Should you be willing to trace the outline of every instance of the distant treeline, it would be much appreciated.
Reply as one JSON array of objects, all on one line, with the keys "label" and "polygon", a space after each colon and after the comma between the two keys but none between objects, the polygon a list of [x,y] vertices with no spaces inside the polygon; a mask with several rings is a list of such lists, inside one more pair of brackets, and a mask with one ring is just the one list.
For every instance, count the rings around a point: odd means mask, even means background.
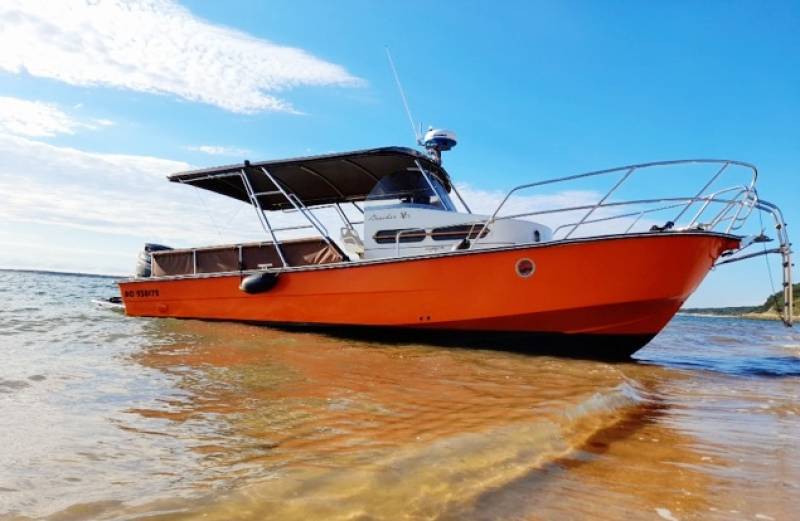
[{"label": "distant treeline", "polygon": [[[768,297],[762,305],[755,306],[722,307],[712,308],[692,308],[682,309],[681,311],[686,313],[701,314],[730,315],[742,315],[750,313],[765,313],[771,311],[783,309],[784,301],[783,291],[778,291]],[[795,315],[800,313],[800,283],[793,284],[793,306]]]},{"label": "distant treeline", "polygon": [[0,272],[24,273],[49,275],[64,276],[89,277],[92,278],[109,278],[116,279],[127,278],[121,275],[101,274],[78,272],[56,271],[36,269],[14,268],[0,268]]}]

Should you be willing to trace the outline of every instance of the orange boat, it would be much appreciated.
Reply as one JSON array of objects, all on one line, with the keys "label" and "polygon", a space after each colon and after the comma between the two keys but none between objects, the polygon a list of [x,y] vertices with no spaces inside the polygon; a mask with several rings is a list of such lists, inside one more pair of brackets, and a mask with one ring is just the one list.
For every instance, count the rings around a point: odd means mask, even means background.
[{"label": "orange boat", "polygon": [[[791,324],[791,262],[788,238],[780,209],[756,196],[754,166],[731,160],[684,160],[633,165],[518,186],[510,191],[491,215],[473,215],[441,164],[441,153],[456,144],[452,132],[430,131],[426,137],[427,153],[393,147],[286,160],[242,164],[173,174],[170,179],[251,203],[270,241],[185,249],[146,245],[136,277],[118,282],[127,315],[242,321],[297,327],[318,326],[344,334],[376,333],[389,338],[417,337],[431,342],[500,347],[604,358],[626,358],[653,338],[670,320],[714,266],[773,252],[783,256],[785,323]],[[712,165],[716,172],[704,188],[691,197],[611,201],[612,194],[632,175],[652,168],[684,165]],[[505,215],[500,212],[518,192],[545,185],[606,177],[617,181],[596,203]],[[744,249],[767,240],[762,230],[751,236],[736,235],[753,212],[768,212],[777,226],[779,246],[749,254]],[[299,212],[317,234],[309,238],[281,240],[277,234],[303,227],[275,227],[269,216],[282,211]],[[733,167],[752,172],[750,184],[709,192],[710,185]],[[336,212],[342,223],[338,240],[333,239],[319,213],[323,208]],[[673,209],[679,214],[662,225],[647,225],[648,216]],[[532,220],[536,218],[564,216],[558,227]],[[463,209],[459,211],[449,194],[454,193]]]}]

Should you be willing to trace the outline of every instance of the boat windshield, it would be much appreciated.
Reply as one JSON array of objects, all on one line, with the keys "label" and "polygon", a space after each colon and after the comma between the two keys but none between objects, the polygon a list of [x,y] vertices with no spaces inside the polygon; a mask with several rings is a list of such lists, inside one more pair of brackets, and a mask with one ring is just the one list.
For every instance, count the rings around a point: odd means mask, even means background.
[{"label": "boat windshield", "polygon": [[456,211],[455,207],[441,183],[433,176],[425,176],[418,171],[400,171],[384,177],[376,184],[366,199],[367,206],[411,205],[446,211]]}]

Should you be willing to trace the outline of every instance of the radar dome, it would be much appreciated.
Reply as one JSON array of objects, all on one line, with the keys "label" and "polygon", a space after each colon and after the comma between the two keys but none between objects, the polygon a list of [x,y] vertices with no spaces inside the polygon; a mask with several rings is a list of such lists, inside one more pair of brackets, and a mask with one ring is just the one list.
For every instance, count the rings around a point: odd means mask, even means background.
[{"label": "radar dome", "polygon": [[423,145],[427,148],[435,148],[441,151],[446,151],[452,149],[457,143],[456,135],[453,131],[442,129],[436,129],[430,128],[425,134],[423,140]]},{"label": "radar dome", "polygon": [[455,133],[449,130],[430,128],[425,134],[421,143],[426,149],[433,160],[440,164],[441,162],[441,152],[451,150],[457,143],[457,139]]}]

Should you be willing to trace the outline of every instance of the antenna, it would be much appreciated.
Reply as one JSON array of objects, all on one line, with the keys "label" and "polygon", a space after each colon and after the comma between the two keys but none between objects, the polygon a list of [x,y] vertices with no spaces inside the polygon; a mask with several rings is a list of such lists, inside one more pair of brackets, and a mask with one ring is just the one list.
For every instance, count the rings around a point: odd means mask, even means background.
[{"label": "antenna", "polygon": [[393,60],[388,46],[385,47],[388,60],[394,76],[395,81],[411,126],[414,137],[417,144],[421,145],[421,130],[418,132],[405,95],[402,85]]}]

